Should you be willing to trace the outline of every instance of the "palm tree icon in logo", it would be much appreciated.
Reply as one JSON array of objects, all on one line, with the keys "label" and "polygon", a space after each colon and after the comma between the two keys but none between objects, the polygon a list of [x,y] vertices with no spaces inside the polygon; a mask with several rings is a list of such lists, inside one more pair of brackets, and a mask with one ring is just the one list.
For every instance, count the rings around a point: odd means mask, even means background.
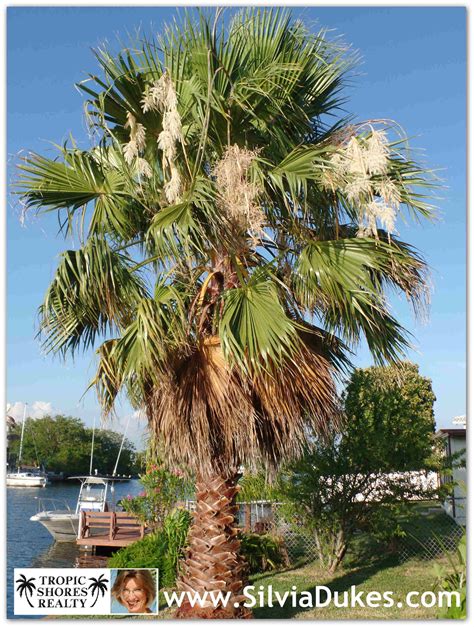
[{"label": "palm tree icon in logo", "polygon": [[35,581],[35,577],[27,579],[25,575],[20,575],[20,578],[16,580],[17,585],[18,583],[17,591],[22,598],[24,592],[27,601],[30,607],[34,607],[30,600],[29,596],[33,594],[33,591],[37,588],[33,582]]},{"label": "palm tree icon in logo", "polygon": [[108,579],[103,575],[99,575],[101,576],[97,578],[91,577],[90,580],[92,582],[88,587],[92,594],[96,594],[95,600],[90,607],[94,607],[99,597],[99,595],[104,596],[107,589]]}]

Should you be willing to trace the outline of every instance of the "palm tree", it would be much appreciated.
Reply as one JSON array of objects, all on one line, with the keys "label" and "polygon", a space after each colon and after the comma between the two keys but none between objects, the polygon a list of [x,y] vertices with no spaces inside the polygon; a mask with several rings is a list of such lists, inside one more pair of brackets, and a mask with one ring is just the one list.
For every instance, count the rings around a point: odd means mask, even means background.
[{"label": "palm tree", "polygon": [[25,575],[20,575],[19,579],[15,580],[18,585],[17,590],[19,592],[19,596],[22,597],[24,592],[27,601],[30,607],[34,607],[30,600],[30,595],[33,595],[34,590],[36,589],[36,585],[33,582],[37,579],[34,577],[30,577],[32,578],[27,579]]},{"label": "palm tree", "polygon": [[93,147],[82,151],[74,143],[59,148],[56,160],[30,153],[20,170],[19,191],[27,209],[57,212],[64,234],[78,233],[81,246],[64,252],[39,312],[44,348],[54,353],[73,354],[81,347],[97,347],[98,367],[94,383],[105,414],[110,413],[121,390],[135,407],[143,409],[168,461],[195,471],[197,508],[189,538],[189,550],[178,586],[187,591],[231,591],[231,608],[180,609],[195,616],[242,616],[245,610],[233,607],[239,600],[245,573],[234,524],[237,483],[241,466],[252,467],[260,460],[271,466],[298,454],[307,439],[320,436],[339,415],[334,377],[348,366],[351,348],[364,337],[377,363],[398,360],[408,342],[407,334],[387,308],[386,291],[402,292],[418,308],[424,304],[426,266],[415,250],[395,236],[395,220],[400,212],[428,218],[433,212],[422,189],[430,184],[426,172],[410,159],[406,143],[393,124],[377,120],[357,124],[340,115],[341,91],[354,59],[322,31],[314,35],[284,10],[245,9],[226,22],[219,11],[212,17],[203,14],[167,28],[158,43],[145,39],[115,55],[103,48],[95,51],[101,72],[79,85],[87,97],[86,112],[92,131]]},{"label": "palm tree", "polygon": [[90,577],[91,582],[87,588],[91,591],[91,595],[95,593],[95,598],[93,602],[90,607],[94,607],[99,597],[99,595],[103,597],[107,591],[107,587],[108,581],[103,574],[96,578]]}]

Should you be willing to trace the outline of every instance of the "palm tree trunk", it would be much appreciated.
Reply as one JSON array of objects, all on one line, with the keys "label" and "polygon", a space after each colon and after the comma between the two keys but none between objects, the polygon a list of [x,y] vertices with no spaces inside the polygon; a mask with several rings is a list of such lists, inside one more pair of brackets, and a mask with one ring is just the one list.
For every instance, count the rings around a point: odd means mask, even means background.
[{"label": "palm tree trunk", "polygon": [[235,498],[238,491],[238,474],[226,475],[221,474],[199,478],[196,484],[196,497],[197,503],[193,523],[188,536],[189,548],[183,564],[183,571],[177,583],[179,590],[202,595],[206,593],[230,595],[226,606],[221,602],[214,606],[210,597],[203,607],[197,604],[193,608],[187,600],[177,611],[176,616],[180,618],[251,618],[251,612],[246,608],[233,606],[244,600],[241,595],[245,582],[246,564],[239,554],[240,542],[237,536],[238,530],[235,524],[235,516],[237,509]]}]

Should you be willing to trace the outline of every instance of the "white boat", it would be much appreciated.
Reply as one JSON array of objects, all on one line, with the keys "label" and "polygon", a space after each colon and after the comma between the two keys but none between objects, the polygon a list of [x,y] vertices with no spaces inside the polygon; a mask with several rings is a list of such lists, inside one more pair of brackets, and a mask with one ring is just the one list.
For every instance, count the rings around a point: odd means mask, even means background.
[{"label": "white boat", "polygon": [[78,479],[81,484],[75,510],[73,511],[66,502],[56,499],[37,497],[39,502],[38,513],[30,517],[30,521],[38,522],[46,528],[57,542],[73,542],[78,538],[81,512],[91,510],[100,512],[116,510],[114,483],[119,482],[129,481],[130,477],[116,475],[117,469],[129,422],[128,420],[112,475],[98,475],[96,470],[92,474],[94,449],[95,421],[93,426],[89,475],[70,477],[70,479]]},{"label": "white boat", "polygon": [[17,464],[17,471],[7,472],[6,479],[6,485],[9,487],[27,487],[29,488],[44,487],[48,484],[48,478],[46,473],[39,468],[21,467],[24,434],[26,422],[26,410],[27,404],[25,404],[20,441],[20,447]]},{"label": "white boat", "polygon": [[45,473],[39,469],[32,469],[30,470],[18,468],[16,472],[7,473],[6,484],[9,487],[30,487],[28,488],[45,487],[48,483],[48,479]]},{"label": "white boat", "polygon": [[128,481],[129,477],[86,475],[84,476],[71,477],[71,479],[78,479],[81,483],[78,499],[74,511],[70,508],[66,502],[56,499],[37,497],[39,505],[37,514],[33,515],[29,520],[41,523],[50,533],[57,542],[74,542],[78,536],[81,511],[111,511],[115,510],[114,483],[120,481]]}]

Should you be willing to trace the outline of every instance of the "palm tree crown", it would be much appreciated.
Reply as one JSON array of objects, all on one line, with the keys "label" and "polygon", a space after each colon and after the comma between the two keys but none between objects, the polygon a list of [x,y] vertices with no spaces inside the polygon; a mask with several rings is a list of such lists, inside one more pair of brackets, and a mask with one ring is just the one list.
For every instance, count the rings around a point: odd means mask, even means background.
[{"label": "palm tree crown", "polygon": [[401,291],[418,307],[424,303],[426,266],[420,255],[395,235],[395,219],[402,212],[425,218],[433,213],[422,191],[428,184],[427,173],[410,159],[405,142],[386,121],[352,122],[340,115],[341,89],[353,61],[343,48],[329,40],[323,31],[313,34],[283,10],[245,9],[226,25],[220,14],[170,26],[156,44],[148,39],[114,56],[104,48],[95,52],[102,71],[79,86],[87,96],[86,110],[94,138],[90,150],[79,150],[75,144],[60,147],[57,160],[31,153],[21,168],[18,187],[28,208],[58,212],[64,232],[78,231],[82,245],[64,253],[40,310],[41,330],[47,350],[64,354],[96,345],[99,358],[95,383],[104,412],[110,412],[120,391],[124,389],[134,406],[143,408],[169,459],[201,472],[253,462],[260,457],[270,464],[298,452],[308,434],[322,431],[338,410],[333,376],[346,366],[350,349],[364,337],[376,361],[396,360],[407,344],[407,334],[387,309],[387,290]]}]

